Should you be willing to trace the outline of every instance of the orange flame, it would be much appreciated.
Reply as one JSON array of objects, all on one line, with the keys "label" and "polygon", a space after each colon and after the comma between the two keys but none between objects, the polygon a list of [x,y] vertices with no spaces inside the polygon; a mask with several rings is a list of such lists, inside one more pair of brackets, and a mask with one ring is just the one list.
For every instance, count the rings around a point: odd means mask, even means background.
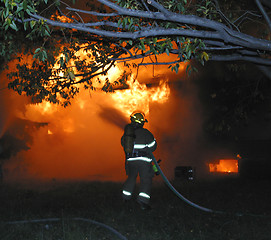
[{"label": "orange flame", "polygon": [[[115,92],[109,94],[112,98],[115,107],[123,112],[127,117],[136,109],[143,111],[147,115],[149,112],[149,103],[152,102],[164,103],[168,98],[170,94],[170,89],[168,83],[168,79],[164,77],[160,79],[159,84],[154,86],[148,87],[144,83],[140,83],[137,79],[134,79],[133,73],[130,78],[127,82],[129,88],[124,90],[115,90]],[[111,83],[116,81],[121,74],[123,69],[117,63],[114,67],[110,68],[106,75],[99,76],[99,82],[97,77],[93,79],[93,87],[100,89],[104,84],[107,78]],[[59,110],[59,108],[47,102],[42,102],[42,103],[29,107],[34,109],[39,112],[43,114],[47,113],[51,114],[54,112]],[[82,49],[76,53],[81,59],[85,59],[87,61],[92,61],[90,52],[89,52]],[[84,108],[85,104],[85,100],[79,96],[77,102],[80,106],[80,108]],[[60,65],[56,63],[54,67],[59,69]],[[61,76],[65,75],[65,73],[61,72],[58,74]],[[70,67],[75,64],[70,60]]]},{"label": "orange flame", "polygon": [[[113,126],[110,122],[104,121],[104,117],[100,115],[102,109],[116,109],[117,114],[121,113],[129,120],[128,116],[135,110],[142,110],[147,115],[149,112],[149,106],[151,102],[161,103],[165,103],[168,99],[170,95],[169,78],[160,76],[166,76],[167,67],[159,67],[156,72],[156,76],[159,76],[159,80],[154,84],[153,73],[148,66],[139,73],[140,76],[138,80],[133,73],[127,83],[129,89],[116,90],[112,93],[106,93],[99,91],[95,91],[91,93],[82,89],[80,93],[68,108],[44,102],[37,104],[30,104],[26,105],[24,111],[19,111],[16,116],[38,122],[48,122],[48,125],[35,133],[33,144],[29,150],[21,153],[20,159],[25,159],[26,172],[31,177],[37,178],[84,179],[119,180],[125,178],[125,174],[123,170],[123,152],[119,142],[123,130],[119,128],[121,124]],[[123,69],[120,64],[112,67],[106,76],[99,76],[100,82],[94,80],[96,88],[100,88],[108,78],[112,82],[116,81],[121,74]],[[93,61],[90,58],[91,54],[81,50],[78,54],[87,61]],[[72,61],[69,66],[73,66]],[[56,69],[60,66],[55,65]],[[66,73],[61,72],[62,76]]]},{"label": "orange flame", "polygon": [[130,79],[128,83],[130,89],[122,90],[117,90],[112,96],[115,102],[115,105],[122,110],[125,115],[129,116],[134,110],[139,109],[147,115],[149,112],[149,102],[155,102],[164,103],[168,98],[170,93],[170,89],[168,85],[168,81],[167,79],[159,81],[159,86],[155,87],[148,88],[145,84],[141,84],[136,80]]},{"label": "orange flame", "polygon": [[238,160],[234,159],[221,159],[220,158],[219,163],[209,163],[209,171],[212,172],[216,172],[233,173],[238,173]]}]

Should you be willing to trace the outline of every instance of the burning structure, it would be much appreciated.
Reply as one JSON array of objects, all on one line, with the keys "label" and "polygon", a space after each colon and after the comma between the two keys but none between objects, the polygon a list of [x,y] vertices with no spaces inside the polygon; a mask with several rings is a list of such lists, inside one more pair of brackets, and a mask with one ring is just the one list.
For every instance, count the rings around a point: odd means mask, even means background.
[{"label": "burning structure", "polygon": [[[2,142],[5,142],[7,132],[12,130],[16,127],[10,123],[16,118],[21,119],[25,124],[21,126],[22,132],[26,131],[27,122],[40,124],[39,129],[29,131],[32,141],[26,144],[26,139],[21,139],[27,147],[8,157],[8,161],[4,160],[3,167],[7,179],[26,178],[51,179],[55,178],[64,179],[78,179],[116,181],[124,179],[123,162],[124,158],[120,142],[123,128],[129,119],[129,115],[135,110],[141,110],[146,114],[149,120],[148,128],[157,136],[158,148],[155,153],[163,160],[162,168],[168,176],[173,177],[175,166],[191,166],[197,168],[197,174],[213,172],[239,172],[239,166],[235,159],[231,160],[222,159],[218,162],[211,163],[206,152],[213,151],[208,149],[202,134],[202,107],[198,97],[198,90],[191,81],[186,79],[185,70],[186,64],[182,64],[179,74],[171,73],[166,67],[160,66],[141,68],[137,74],[132,74],[127,82],[128,86],[117,89],[111,93],[105,93],[101,91],[81,91],[70,107],[65,108],[45,102],[37,104],[31,104],[27,98],[10,92],[6,89],[0,92],[1,102],[0,137]],[[109,78],[113,83],[119,76],[123,65],[119,64],[108,72],[107,76],[96,81],[95,85],[100,86]],[[81,52],[83,58],[87,57],[87,53]],[[6,73],[2,73],[3,80]],[[10,147],[15,149],[15,144]]]},{"label": "burning structure", "polygon": [[[21,148],[12,140],[9,148],[14,154],[1,153],[3,171],[5,180],[28,179],[64,179],[114,181],[121,181],[125,178],[124,165],[124,157],[120,143],[123,128],[129,120],[130,113],[137,109],[145,112],[150,122],[145,126],[150,129],[157,138],[158,148],[155,155],[163,160],[161,167],[169,178],[173,178],[175,166],[190,166],[193,170],[193,177],[199,178],[203,175],[224,173],[228,175],[240,172],[245,161],[237,158],[228,158],[230,150],[226,150],[209,145],[204,138],[202,132],[203,113],[202,104],[198,98],[198,91],[193,82],[187,79],[184,71],[177,74],[169,72],[165,67],[159,66],[151,67],[142,68],[136,77],[133,74],[128,82],[129,86],[122,89],[116,89],[111,94],[100,91],[82,91],[69,107],[65,108],[46,102],[35,104],[30,103],[27,97],[18,95],[5,89],[0,92],[1,103],[0,136],[1,150],[7,143],[7,139],[19,139]],[[108,75],[112,81],[118,77],[120,65],[114,68]],[[247,149],[239,149],[247,153]],[[3,80],[6,73],[2,73]]]},{"label": "burning structure", "polygon": [[[171,176],[175,165],[174,160],[181,152],[188,157],[189,153],[183,153],[189,149],[184,148],[180,150],[178,146],[179,142],[192,142],[197,134],[195,130],[189,132],[186,130],[192,126],[188,119],[196,112],[194,106],[197,102],[190,101],[193,97],[194,92],[185,95],[177,86],[188,89],[192,86],[186,81],[183,72],[177,75],[173,73],[165,75],[166,69],[162,67],[156,68],[154,73],[149,67],[141,70],[136,79],[132,74],[128,89],[117,89],[112,93],[105,93],[101,91],[82,91],[69,107],[65,108],[46,102],[31,104],[26,97],[18,95],[6,89],[1,92],[2,103],[1,138],[4,142],[4,137],[8,129],[13,129],[14,125],[10,124],[11,120],[16,118],[41,124],[37,131],[29,130],[32,140],[27,149],[18,152],[3,163],[3,170],[6,180],[19,179],[74,179],[116,181],[125,179],[123,166],[124,157],[120,143],[123,128],[129,120],[129,116],[136,108],[145,112],[150,122],[148,126],[157,135],[159,147],[158,153],[163,159]],[[118,76],[120,66],[116,66],[108,75],[113,82]],[[20,125],[22,131],[26,131],[26,124]],[[13,98],[12,104],[7,109],[6,102],[10,103]],[[182,138],[178,133],[182,131]],[[4,79],[5,73],[1,73]],[[187,139],[188,135],[191,140]]]}]

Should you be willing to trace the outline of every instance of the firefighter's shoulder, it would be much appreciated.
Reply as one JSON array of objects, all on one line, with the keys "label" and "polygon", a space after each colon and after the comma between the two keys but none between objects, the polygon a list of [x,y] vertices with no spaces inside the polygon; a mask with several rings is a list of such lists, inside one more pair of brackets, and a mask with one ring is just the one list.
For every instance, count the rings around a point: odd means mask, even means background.
[{"label": "firefighter's shoulder", "polygon": [[148,129],[144,128],[140,128],[136,129],[136,132],[142,134],[147,135],[151,135],[152,137],[152,134]]}]

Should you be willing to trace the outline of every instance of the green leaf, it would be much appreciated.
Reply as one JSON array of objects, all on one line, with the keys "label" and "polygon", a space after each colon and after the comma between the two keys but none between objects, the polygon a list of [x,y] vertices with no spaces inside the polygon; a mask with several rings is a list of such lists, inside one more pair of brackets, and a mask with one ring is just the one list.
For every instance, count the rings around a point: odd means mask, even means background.
[{"label": "green leaf", "polygon": [[37,53],[40,51],[40,48],[37,48],[34,53],[36,54]]},{"label": "green leaf", "polygon": [[47,58],[47,53],[45,49],[42,51],[44,59],[45,61]]},{"label": "green leaf", "polygon": [[50,34],[46,29],[44,32],[44,36],[50,36]]},{"label": "green leaf", "polygon": [[31,22],[30,20],[30,26],[32,30],[36,24],[36,21],[32,20]]},{"label": "green leaf", "polygon": [[16,31],[18,31],[18,29],[15,23],[16,22],[12,22],[10,25],[10,27]]},{"label": "green leaf", "polygon": [[189,49],[187,53],[187,58],[190,59],[191,57],[191,49]]},{"label": "green leaf", "polygon": [[60,57],[60,58],[59,62],[61,67],[65,66],[64,65],[64,61],[63,57]]},{"label": "green leaf", "polygon": [[9,27],[11,23],[11,19],[9,18],[6,19],[6,23]]},{"label": "green leaf", "polygon": [[7,18],[9,14],[9,8],[7,6],[6,10],[3,15],[5,19],[6,18]]},{"label": "green leaf", "polygon": [[30,16],[31,13],[29,9],[27,7],[26,11],[28,15],[29,14]]},{"label": "green leaf", "polygon": [[26,32],[28,25],[27,27],[27,22],[25,22],[24,25],[24,29]]},{"label": "green leaf", "polygon": [[122,19],[119,19],[118,22],[118,26],[119,28],[122,22]]},{"label": "green leaf", "polygon": [[27,8],[28,3],[27,0],[24,0],[23,3],[23,9],[26,10]]},{"label": "green leaf", "polygon": [[206,61],[210,60],[209,59],[209,57],[208,52],[207,54],[204,50],[204,52],[202,52],[201,58],[202,58]]},{"label": "green leaf", "polygon": [[21,12],[19,11],[23,10],[23,6],[22,5],[18,5],[17,10],[17,12]]},{"label": "green leaf", "polygon": [[175,67],[175,71],[177,75],[179,68],[178,63]]}]

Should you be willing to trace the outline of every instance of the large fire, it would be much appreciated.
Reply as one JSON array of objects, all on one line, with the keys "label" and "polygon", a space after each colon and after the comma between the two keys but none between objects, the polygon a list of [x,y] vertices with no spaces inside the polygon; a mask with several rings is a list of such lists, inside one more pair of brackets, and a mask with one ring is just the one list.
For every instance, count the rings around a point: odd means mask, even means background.
[{"label": "large fire", "polygon": [[[33,134],[33,141],[29,150],[20,152],[10,161],[5,164],[10,177],[14,179],[13,174],[17,176],[19,171],[19,178],[58,179],[75,179],[104,180],[123,180],[125,177],[125,172],[123,166],[123,151],[120,144],[120,138],[123,132],[123,128],[129,121],[129,115],[135,110],[142,110],[148,117],[150,104],[155,103],[162,104],[166,102],[170,95],[170,89],[167,77],[159,77],[159,81],[155,82],[152,78],[152,71],[145,69],[144,76],[136,79],[133,73],[127,83],[129,88],[116,90],[112,93],[106,93],[99,90],[92,92],[82,89],[80,93],[69,107],[65,108],[59,105],[52,104],[48,102],[44,102],[37,104],[26,104],[23,111],[16,111],[16,116],[22,119],[27,119],[36,122],[44,122],[49,123],[34,133]],[[101,85],[106,78],[115,81],[119,76],[122,70],[121,65],[117,65],[109,70],[107,76],[100,77],[100,81],[96,86]],[[160,68],[157,72],[163,72],[165,68]],[[81,53],[83,57],[87,57],[86,53]]]},{"label": "large fire", "polygon": [[[20,152],[9,161],[5,166],[10,176],[21,174],[18,178],[62,179],[121,180],[125,178],[124,163],[124,155],[120,144],[120,140],[124,127],[129,121],[130,114],[135,110],[142,110],[149,118],[151,103],[164,104],[169,99],[170,93],[169,81],[170,71],[166,65],[164,66],[148,66],[141,68],[137,75],[132,73],[129,80],[127,82],[128,88],[115,90],[113,93],[106,93],[102,91],[89,91],[82,89],[79,95],[73,100],[72,105],[66,108],[46,102],[35,104],[25,104],[23,110],[16,110],[16,117],[23,119],[27,119],[36,122],[42,122],[49,123],[33,133],[33,141],[29,150]],[[98,81],[93,81],[94,85],[97,89],[101,88],[107,78],[112,82],[116,81],[121,74],[123,69],[122,64],[117,64],[109,70],[106,76],[100,76]],[[82,50],[77,53],[79,57],[87,62],[93,60],[90,53]],[[184,63],[180,68],[178,75],[174,75],[174,80],[183,74],[187,63]],[[171,56],[163,55],[160,60],[169,62],[173,60]],[[151,129],[152,120],[146,127]],[[67,73],[59,72],[61,77]],[[74,63],[70,61],[71,70]],[[56,63],[55,68],[60,68]],[[178,118],[176,120],[179,126]]]},{"label": "large fire", "polygon": [[[138,110],[143,111],[147,116],[149,113],[149,104],[152,102],[162,103],[166,102],[168,98],[170,93],[170,89],[168,83],[168,79],[164,78],[160,79],[159,83],[153,86],[149,87],[145,84],[140,82],[136,79],[134,79],[134,75],[131,76],[127,83],[129,87],[128,89],[116,90],[112,93],[105,94],[101,92],[91,93],[91,95],[102,96],[109,99],[111,103],[111,107],[116,109],[124,114],[125,117],[129,118],[129,116],[134,110]],[[34,120],[39,121],[40,116],[46,117],[46,115],[51,115],[62,110],[63,107],[52,104],[48,102],[43,102],[35,105],[29,104],[27,107],[27,112],[31,115],[31,119],[36,119]],[[109,78],[111,82],[115,81],[121,73],[121,69],[119,65],[115,67],[111,68],[106,76],[100,76],[99,81],[93,81],[96,83],[95,88],[103,85],[105,80]],[[77,105],[79,109],[83,111],[88,103],[89,97],[84,94],[80,94],[76,100],[73,104]],[[63,122],[62,126],[63,132],[74,132],[74,123],[73,119],[69,118],[70,119],[64,118],[60,121]],[[86,58],[87,52],[81,52],[82,56]],[[48,133],[53,135],[53,130],[49,128]]]},{"label": "large fire", "polygon": [[[147,129],[153,130],[158,143],[159,156],[165,164],[163,170],[169,170],[166,174],[177,165],[184,164],[191,165],[204,163],[196,162],[202,150],[198,140],[202,125],[201,118],[201,104],[197,96],[197,90],[191,81],[185,81],[184,73],[187,63],[183,63],[180,67],[178,75],[169,70],[167,65],[147,66],[140,69],[137,74],[132,73],[127,83],[129,88],[117,89],[112,93],[107,93],[100,91],[90,91],[82,89],[80,93],[67,108],[45,102],[38,104],[29,104],[26,99],[16,95],[14,103],[11,107],[10,99],[15,93],[6,92],[6,96],[0,95],[1,100],[4,99],[3,103],[8,102],[1,111],[2,115],[0,119],[0,140],[8,127],[11,118],[15,116],[21,119],[46,124],[32,132],[32,141],[27,151],[21,151],[11,157],[3,166],[7,178],[13,179],[20,178],[57,179],[111,180],[118,181],[126,178],[124,167],[124,154],[120,144],[120,139],[123,133],[123,128],[129,121],[129,115],[135,110],[141,110],[146,114],[149,121],[146,125]],[[238,172],[238,161],[234,159],[221,159],[217,164],[209,164],[209,172]],[[119,64],[109,70],[106,76],[99,77],[99,81],[94,81],[95,87],[100,88],[107,78],[112,82],[116,81],[123,70],[123,66]],[[162,62],[171,62],[176,60],[166,54],[158,58]],[[78,57],[90,61],[88,52],[78,51]],[[25,55],[25,61],[30,61]],[[61,72],[62,77],[67,73]],[[71,61],[70,68],[74,65]]]}]

